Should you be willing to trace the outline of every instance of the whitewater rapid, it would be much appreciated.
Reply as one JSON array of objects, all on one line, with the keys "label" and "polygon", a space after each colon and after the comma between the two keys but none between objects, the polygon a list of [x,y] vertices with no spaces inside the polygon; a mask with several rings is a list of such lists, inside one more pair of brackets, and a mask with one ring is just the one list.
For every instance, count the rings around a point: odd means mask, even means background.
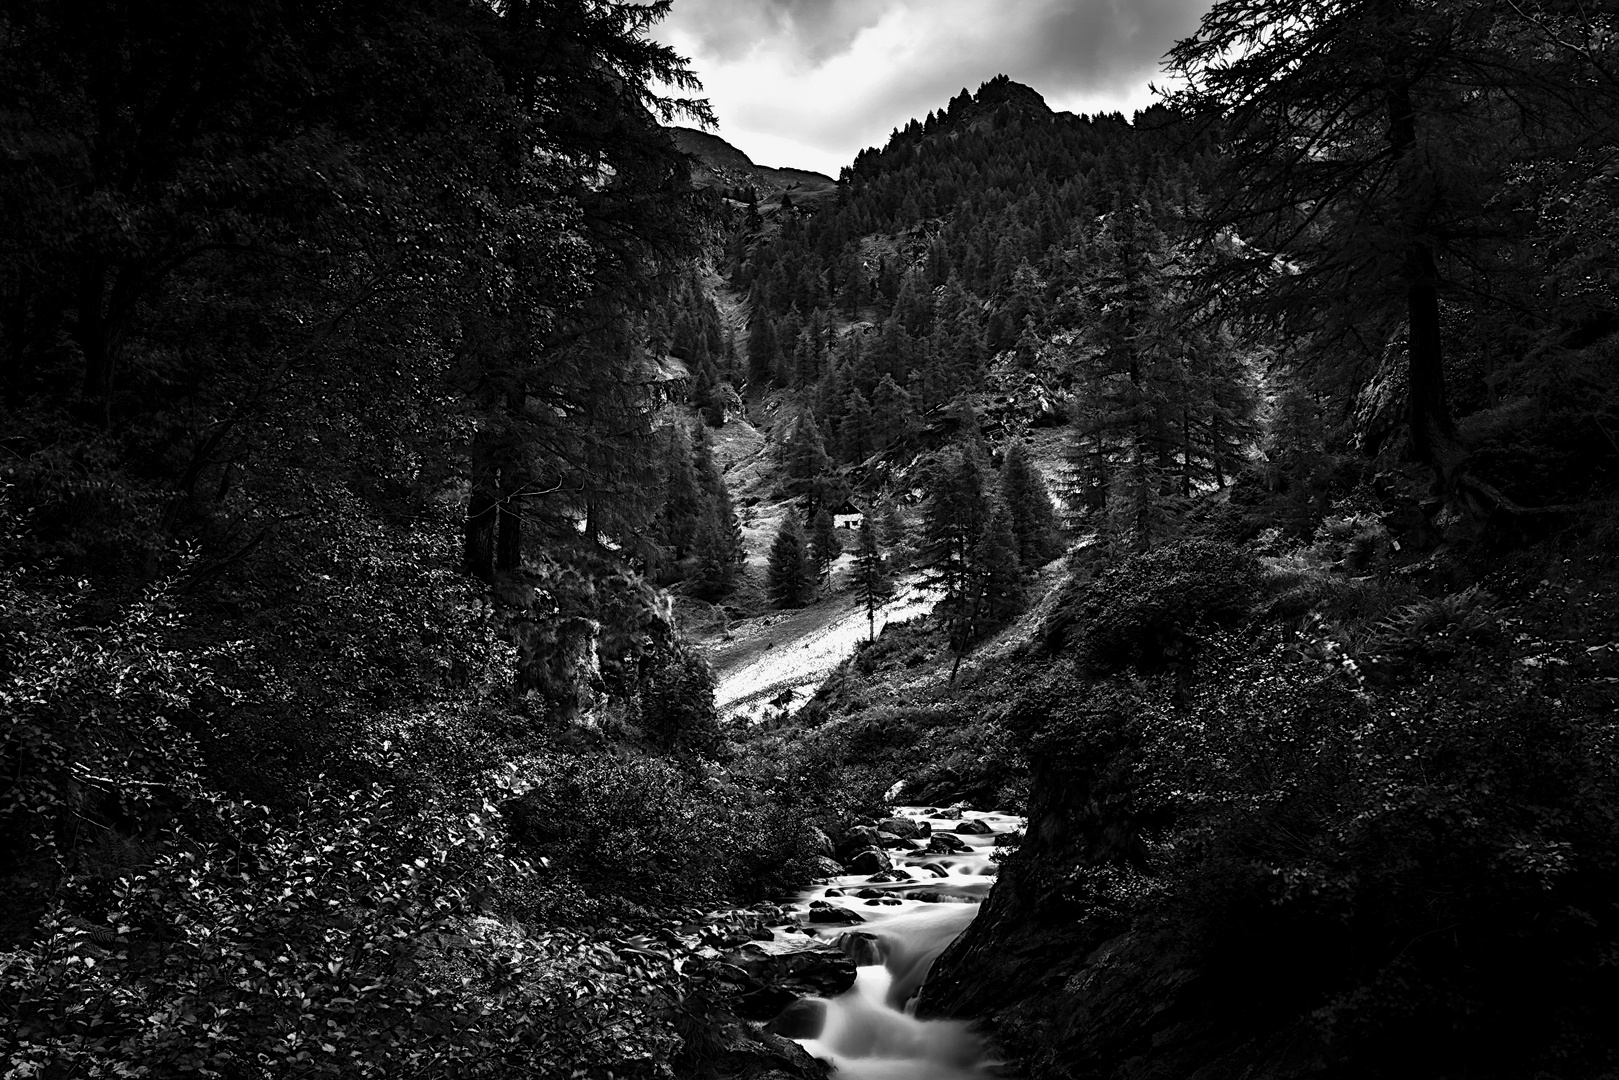
[{"label": "whitewater rapid", "polygon": [[[901,880],[880,880],[888,875],[846,874],[809,889],[797,898],[797,910],[806,921],[811,904],[843,908],[865,920],[846,927],[813,926],[820,935],[833,940],[858,963],[856,982],[850,990],[823,1003],[819,1033],[798,1040],[811,1055],[832,1062],[837,1080],[990,1080],[994,1064],[981,1040],[964,1021],[918,1019],[913,1015],[916,995],[938,955],[973,920],[999,869],[992,858],[998,840],[1023,827],[1022,819],[1010,814],[964,811],[960,819],[945,816],[934,808],[900,807],[897,814],[962,840],[969,850],[950,854],[921,851],[889,851],[895,867],[911,876]],[[981,822],[989,833],[956,833],[963,821]]]}]

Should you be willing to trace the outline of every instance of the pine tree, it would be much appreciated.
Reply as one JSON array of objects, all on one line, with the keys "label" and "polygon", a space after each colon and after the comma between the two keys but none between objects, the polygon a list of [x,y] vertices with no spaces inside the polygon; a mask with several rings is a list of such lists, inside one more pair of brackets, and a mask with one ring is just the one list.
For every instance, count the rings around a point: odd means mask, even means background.
[{"label": "pine tree", "polygon": [[664,465],[661,503],[654,526],[656,539],[669,557],[677,562],[687,556],[694,541],[702,509],[702,500],[690,442],[679,423],[669,425],[664,442]]},{"label": "pine tree", "polygon": [[930,494],[923,508],[923,539],[918,560],[926,571],[926,582],[942,591],[941,605],[953,636],[963,633],[962,627],[970,617],[970,590],[975,550],[989,515],[989,504],[984,492],[983,474],[976,454],[955,444],[939,455],[928,472],[926,482]]},{"label": "pine tree", "polygon": [[896,500],[892,495],[884,495],[875,508],[877,544],[888,553],[885,560],[890,571],[902,564],[907,543],[905,525]]},{"label": "pine tree", "polygon": [[735,583],[745,559],[742,531],[727,488],[713,456],[712,445],[706,429],[699,428],[693,447],[693,463],[701,504],[693,545],[696,561],[690,581],[694,593],[703,599],[716,600],[728,593]]},{"label": "pine tree", "polygon": [[842,543],[836,532],[833,516],[829,507],[823,504],[817,510],[812,519],[809,534],[809,542],[818,576],[823,580],[828,576],[831,565],[842,552]]},{"label": "pine tree", "polygon": [[705,358],[699,365],[691,396],[691,404],[698,409],[707,425],[718,428],[724,425],[724,401],[718,392],[718,381],[713,369],[713,363]]},{"label": "pine tree", "polygon": [[874,449],[876,423],[870,404],[858,390],[852,390],[848,396],[840,438],[843,461],[855,466],[864,461]]},{"label": "pine tree", "polygon": [[1022,600],[1022,571],[1012,517],[1007,507],[996,506],[978,541],[974,554],[975,615],[971,629],[975,638],[982,635],[987,629],[998,627],[1019,610]]},{"label": "pine tree", "polygon": [[868,514],[863,517],[859,530],[855,562],[855,588],[868,616],[868,638],[875,639],[874,623],[875,612],[892,594],[892,586],[877,538],[877,530],[872,521],[872,515]]},{"label": "pine tree", "polygon": [[879,448],[885,449],[902,442],[908,437],[914,424],[915,409],[911,396],[897,384],[891,375],[884,373],[876,388],[872,399],[873,417],[876,434],[874,440]]},{"label": "pine tree", "polygon": [[1075,528],[1092,527],[1105,537],[1116,526],[1134,547],[1151,546],[1175,508],[1166,499],[1173,494],[1165,472],[1192,450],[1184,445],[1189,401],[1184,343],[1170,333],[1173,298],[1170,285],[1171,250],[1144,205],[1122,198],[1104,222],[1094,246],[1094,260],[1082,288],[1079,312],[1085,324],[1074,356],[1078,391],[1068,456],[1069,474],[1065,496]]},{"label": "pine tree", "polygon": [[703,600],[716,601],[728,594],[735,585],[740,567],[735,557],[732,539],[728,534],[728,523],[722,523],[717,513],[704,514],[699,523],[694,542],[695,563],[688,579],[693,594]]},{"label": "pine tree", "polygon": [[1283,527],[1292,534],[1306,536],[1313,530],[1319,513],[1326,503],[1326,478],[1328,459],[1325,447],[1326,438],[1318,401],[1300,383],[1289,382],[1278,396],[1271,414],[1264,448],[1269,465],[1266,478],[1270,489],[1284,495]]},{"label": "pine tree", "polygon": [[1030,462],[1025,444],[1016,439],[1006,450],[999,479],[999,496],[1008,516],[1015,537],[1019,561],[1026,570],[1032,571],[1045,563],[1055,552],[1055,516],[1048,490],[1038,469]]},{"label": "pine tree", "polygon": [[[1222,273],[1206,275],[1207,295],[1235,301],[1245,315],[1282,320],[1319,366],[1340,366],[1345,344],[1397,334],[1405,340],[1406,427],[1412,456],[1433,470],[1435,493],[1459,521],[1472,520],[1503,497],[1468,474],[1468,448],[1458,435],[1447,385],[1446,339],[1460,323],[1443,309],[1446,294],[1490,302],[1501,257],[1521,258],[1514,217],[1528,162],[1560,159],[1569,178],[1590,176],[1606,158],[1581,151],[1612,114],[1611,45],[1594,45],[1601,33],[1584,5],[1327,0],[1302,6],[1280,0],[1217,0],[1196,31],[1169,54],[1169,67],[1184,81],[1173,102],[1186,114],[1222,118],[1222,190],[1205,225],[1206,235],[1225,248]],[[1243,235],[1246,253],[1231,253],[1226,237]],[[1553,29],[1572,8],[1581,13],[1562,29]],[[1280,260],[1309,272],[1276,273]]]},{"label": "pine tree", "polygon": [[1133,441],[1124,448],[1123,459],[1111,477],[1106,529],[1100,531],[1104,540],[1122,545],[1137,553],[1147,552],[1171,538],[1177,529],[1182,500],[1172,492],[1172,479],[1151,446],[1143,441]]},{"label": "pine tree", "polygon": [[767,593],[778,607],[802,607],[810,601],[814,593],[816,578],[800,520],[792,510],[788,510],[770,550],[767,571]]},{"label": "pine tree", "polygon": [[842,265],[842,278],[838,291],[839,304],[844,315],[851,319],[857,318],[868,293],[868,284],[867,275],[856,253],[850,252],[845,258]]},{"label": "pine tree", "polygon": [[795,497],[807,497],[818,503],[824,486],[821,482],[831,470],[832,464],[826,451],[823,437],[812,412],[806,408],[798,413],[781,451],[786,481],[784,486],[788,494]]}]

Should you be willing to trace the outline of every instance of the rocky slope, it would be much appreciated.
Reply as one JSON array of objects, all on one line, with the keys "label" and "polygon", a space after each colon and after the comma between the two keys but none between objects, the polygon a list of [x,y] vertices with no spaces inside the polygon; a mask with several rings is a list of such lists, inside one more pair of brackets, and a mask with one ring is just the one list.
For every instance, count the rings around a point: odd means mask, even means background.
[{"label": "rocky slope", "polygon": [[762,203],[779,203],[783,194],[790,194],[795,202],[805,205],[836,194],[837,183],[832,178],[813,171],[793,168],[775,168],[757,165],[742,151],[716,135],[687,127],[671,127],[670,131],[678,148],[695,159],[692,175],[695,186],[736,191],[753,188]]}]

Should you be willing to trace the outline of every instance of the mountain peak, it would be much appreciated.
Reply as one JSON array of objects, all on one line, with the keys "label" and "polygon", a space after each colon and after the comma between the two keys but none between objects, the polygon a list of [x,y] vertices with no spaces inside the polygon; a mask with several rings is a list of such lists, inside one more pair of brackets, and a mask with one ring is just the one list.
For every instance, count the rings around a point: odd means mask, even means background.
[{"label": "mountain peak", "polygon": [[1051,110],[1040,93],[1027,85],[1012,80],[1004,74],[1000,74],[982,84],[975,96],[975,103],[980,108],[996,108],[1004,104],[1013,106],[1037,114],[1051,114]]}]

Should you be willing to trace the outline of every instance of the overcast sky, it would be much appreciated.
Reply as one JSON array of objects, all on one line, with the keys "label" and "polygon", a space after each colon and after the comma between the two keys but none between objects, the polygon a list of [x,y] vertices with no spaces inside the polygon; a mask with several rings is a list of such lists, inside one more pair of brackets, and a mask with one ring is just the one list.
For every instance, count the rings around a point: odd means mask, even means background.
[{"label": "overcast sky", "polygon": [[1152,102],[1147,83],[1163,81],[1158,61],[1177,39],[1190,33],[1213,0],[675,0],[671,14],[653,35],[690,59],[719,120],[719,134],[763,166],[811,168],[833,176],[863,147],[883,144],[891,130],[946,104],[951,97],[1002,72],[1040,92],[1053,109],[1079,112],[1120,111],[1128,115]]}]

